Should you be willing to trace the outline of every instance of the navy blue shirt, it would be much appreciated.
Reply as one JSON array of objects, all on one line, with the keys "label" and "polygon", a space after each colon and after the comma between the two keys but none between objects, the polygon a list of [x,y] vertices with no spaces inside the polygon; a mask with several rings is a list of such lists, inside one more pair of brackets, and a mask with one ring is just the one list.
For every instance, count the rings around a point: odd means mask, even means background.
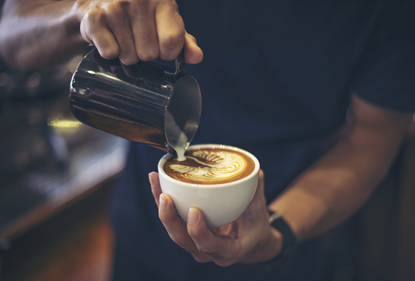
[{"label": "navy blue shirt", "polygon": [[[187,72],[198,80],[202,94],[202,115],[199,129],[192,143],[216,143],[232,145],[245,149],[257,156],[265,173],[265,190],[267,202],[272,201],[290,182],[323,154],[330,137],[344,124],[352,93],[370,103],[392,110],[406,112],[415,112],[415,0],[396,1],[274,0],[245,1],[241,0],[179,0],[178,4],[188,32],[195,36],[204,53],[204,61],[198,65],[187,67]],[[320,237],[301,244],[294,262],[284,270],[276,272],[258,272],[249,266],[237,264],[223,269],[212,263],[200,264],[188,253],[172,242],[158,218],[156,206],[149,186],[147,173],[157,170],[157,163],[163,153],[153,148],[138,144],[131,144],[127,166],[114,199],[113,222],[117,238],[114,280],[261,280],[319,280],[324,248]]]}]

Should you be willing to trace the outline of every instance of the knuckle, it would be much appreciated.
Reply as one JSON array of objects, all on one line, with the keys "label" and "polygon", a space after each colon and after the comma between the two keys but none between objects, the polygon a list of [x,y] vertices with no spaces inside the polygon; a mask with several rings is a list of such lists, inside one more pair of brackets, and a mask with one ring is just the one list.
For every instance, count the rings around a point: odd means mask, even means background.
[{"label": "knuckle", "polygon": [[128,40],[124,40],[119,43],[122,47],[120,53],[119,58],[122,63],[126,65],[130,65],[134,64],[138,62],[138,57],[136,53],[134,48],[129,44]]},{"label": "knuckle", "polygon": [[125,65],[131,65],[135,64],[140,60],[136,57],[132,56],[120,56],[120,61]]},{"label": "knuckle", "polygon": [[158,0],[157,3],[157,5],[162,5],[168,9],[170,13],[175,13],[179,11],[179,7],[176,1],[177,0]]},{"label": "knuckle", "polygon": [[[107,59],[114,59],[118,57],[119,53],[117,49],[112,47],[104,46],[106,47],[101,47],[99,50],[100,55],[104,58]],[[101,44],[104,45],[106,44]]]},{"label": "knuckle", "polygon": [[210,248],[212,247],[205,246],[201,247],[203,246],[199,246],[197,247],[199,251],[205,254],[210,255],[214,253],[214,249]]},{"label": "knuckle", "polygon": [[174,0],[168,0],[166,1],[169,6],[169,8],[172,14],[173,13],[178,13],[179,11],[179,7],[176,1]]},{"label": "knuckle", "polygon": [[[197,238],[202,236],[203,234],[201,230],[199,228],[195,227],[188,227],[188,234],[193,238]],[[209,249],[210,247],[205,246],[201,246],[201,248],[205,249]]]},{"label": "knuckle", "polygon": [[108,59],[109,60],[117,58],[117,56],[116,52],[112,51],[106,51],[102,52],[101,56],[105,59]]},{"label": "knuckle", "polygon": [[205,230],[201,228],[196,226],[191,226],[193,227],[188,227],[187,231],[191,237],[197,238],[198,237],[202,237],[205,233],[206,230]]},{"label": "knuckle", "polygon": [[196,237],[200,236],[201,232],[199,229],[200,228],[195,227],[191,227],[189,226],[187,230],[189,235],[192,237]]},{"label": "knuckle", "polygon": [[158,58],[158,53],[154,52],[142,52],[139,54],[139,58],[143,61],[150,61],[154,60]]},{"label": "knuckle", "polygon": [[160,43],[164,48],[169,49],[173,49],[177,47],[177,46],[181,41],[181,33],[170,33],[170,34],[162,36],[160,39]]},{"label": "knuckle", "polygon": [[93,41],[90,36],[89,25],[85,24],[85,23],[83,20],[80,25],[80,31],[81,35],[84,39],[86,41],[89,43],[92,43]]},{"label": "knuckle", "polygon": [[174,33],[176,34],[171,34],[165,35],[160,38],[160,45],[161,47],[164,51],[164,56],[168,59],[174,59],[175,57],[173,53],[173,51],[174,51],[181,48],[180,44],[182,44],[184,37],[184,33]]},{"label": "knuckle", "polygon": [[120,1],[114,1],[107,4],[106,3],[105,9],[108,15],[112,17],[120,17],[124,15],[124,3]]},{"label": "knuckle", "polygon": [[104,15],[104,13],[102,9],[96,7],[96,8],[91,9],[85,16],[85,19],[88,21],[99,21],[103,19]]},{"label": "knuckle", "polygon": [[92,31],[93,31],[91,25],[87,23],[84,22],[86,21],[82,21],[80,25],[81,35],[82,33],[83,37],[89,37]]}]

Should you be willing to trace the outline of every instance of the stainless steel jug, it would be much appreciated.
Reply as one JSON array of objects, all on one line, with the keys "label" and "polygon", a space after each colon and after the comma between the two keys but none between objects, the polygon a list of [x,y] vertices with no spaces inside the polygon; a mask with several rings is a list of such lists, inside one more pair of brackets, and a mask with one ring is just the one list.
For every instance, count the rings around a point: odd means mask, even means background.
[{"label": "stainless steel jug", "polygon": [[185,67],[183,51],[175,61],[175,68],[171,69],[153,62],[140,62],[131,66],[123,65],[118,59],[110,60],[103,59],[96,49],[85,56],[74,73],[70,85],[70,105],[73,115],[81,122],[93,127],[132,141],[144,143],[165,150],[169,147],[176,148],[181,136],[187,138],[186,149],[198,129],[201,111],[201,95],[197,81],[192,77],[183,73]]}]

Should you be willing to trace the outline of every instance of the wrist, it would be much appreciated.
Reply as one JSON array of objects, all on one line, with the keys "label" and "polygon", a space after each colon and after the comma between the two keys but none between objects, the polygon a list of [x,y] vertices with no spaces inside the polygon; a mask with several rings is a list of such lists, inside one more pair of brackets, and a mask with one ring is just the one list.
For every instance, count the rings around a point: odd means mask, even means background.
[{"label": "wrist", "polygon": [[283,244],[283,236],[281,232],[270,225],[270,241],[268,245],[269,249],[269,258],[268,258],[264,261],[267,261],[278,256],[281,252]]},{"label": "wrist", "polygon": [[259,263],[266,262],[272,259],[280,254],[282,247],[283,243],[282,238],[282,234],[276,229],[271,226],[269,226],[264,237],[260,243],[256,248],[256,255],[252,255],[252,263]]},{"label": "wrist", "polygon": [[270,211],[270,215],[269,220],[272,236],[277,239],[271,239],[271,241],[278,241],[278,244],[274,245],[273,250],[277,249],[277,254],[264,262],[255,264],[258,270],[268,270],[281,268],[286,266],[293,259],[296,248],[296,238],[289,226],[284,220],[281,214],[277,212]]}]

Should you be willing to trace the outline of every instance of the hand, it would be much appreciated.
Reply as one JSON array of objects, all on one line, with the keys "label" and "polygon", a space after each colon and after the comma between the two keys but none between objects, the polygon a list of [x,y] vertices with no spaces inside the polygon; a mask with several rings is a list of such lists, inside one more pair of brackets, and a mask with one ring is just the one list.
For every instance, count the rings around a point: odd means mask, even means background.
[{"label": "hand", "polygon": [[94,44],[102,57],[108,59],[119,58],[123,64],[129,65],[136,64],[139,60],[150,61],[159,57],[164,60],[174,60],[185,45],[185,59],[187,63],[194,64],[201,62],[203,58],[203,53],[196,43],[196,39],[185,31],[183,20],[178,12],[178,7],[175,0],[79,0],[75,6],[81,19],[80,29],[82,37],[89,43]]},{"label": "hand", "polygon": [[195,259],[199,262],[208,262],[212,261],[221,266],[228,266],[235,263],[254,263],[266,261],[277,255],[280,251],[282,243],[282,238],[280,233],[269,225],[268,220],[269,216],[267,211],[264,194],[264,175],[261,169],[257,189],[253,199],[246,211],[237,219],[233,222],[225,226],[212,229],[207,228],[203,214],[196,207],[189,210],[187,225],[178,215],[171,197],[161,192],[158,174],[155,172],[149,173],[149,178],[153,194],[159,209],[159,217],[172,240],[177,244],[192,254]]}]

